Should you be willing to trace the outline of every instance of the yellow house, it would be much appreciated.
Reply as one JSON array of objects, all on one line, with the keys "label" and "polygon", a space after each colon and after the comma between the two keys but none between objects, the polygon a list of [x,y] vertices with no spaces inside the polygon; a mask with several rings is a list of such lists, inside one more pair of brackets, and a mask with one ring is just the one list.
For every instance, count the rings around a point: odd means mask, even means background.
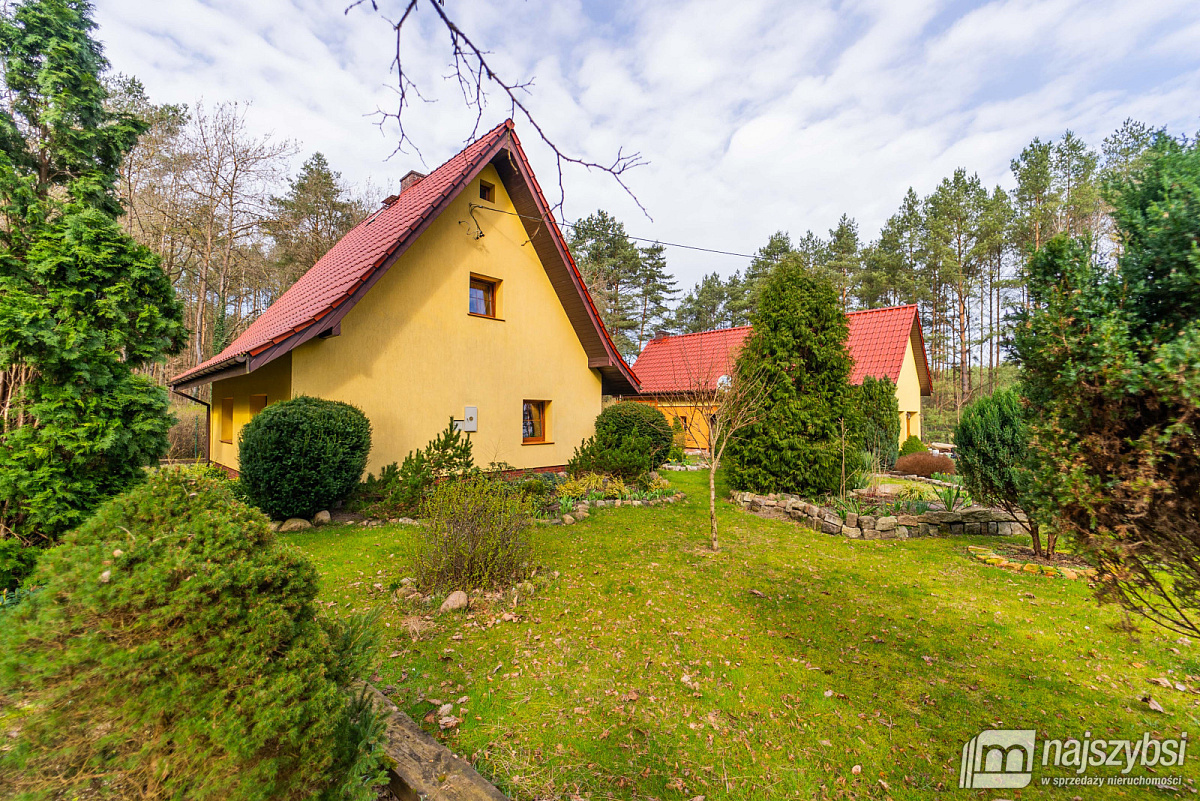
[{"label": "yellow house", "polygon": [[[722,376],[731,375],[738,354],[752,327],[746,326],[674,336],[660,335],[648,343],[634,364],[641,386],[640,394],[630,399],[653,404],[684,431],[685,448],[704,450],[708,447],[706,418],[711,414],[712,407],[694,402],[697,392],[716,391]],[[847,313],[849,331],[847,347],[853,363],[849,382],[858,386],[866,376],[887,377],[895,383],[900,419],[900,443],[912,435],[921,437],[921,397],[931,395],[931,381],[918,310],[915,304]]]},{"label": "yellow house", "polygon": [[637,393],[638,380],[612,344],[534,176],[509,120],[475,142],[427,176],[411,172],[377,212],[361,221],[222,353],[171,380],[179,391],[211,382],[210,460],[236,472],[238,432],[265,405],[303,395],[350,402],[364,411],[373,429],[369,470],[374,471],[422,447],[453,419],[470,434],[477,462],[503,461],[522,469],[554,468],[565,465],[582,439],[591,435],[603,396]]}]

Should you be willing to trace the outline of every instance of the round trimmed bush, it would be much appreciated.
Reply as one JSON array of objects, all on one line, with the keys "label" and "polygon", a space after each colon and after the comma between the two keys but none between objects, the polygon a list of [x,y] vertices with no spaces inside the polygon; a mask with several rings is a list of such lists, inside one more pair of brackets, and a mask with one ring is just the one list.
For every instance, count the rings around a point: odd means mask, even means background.
[{"label": "round trimmed bush", "polygon": [[228,801],[323,798],[374,799],[370,786],[379,774],[374,746],[382,725],[353,688],[355,678],[369,675],[378,640],[367,617],[335,620],[323,616],[316,601],[319,573],[296,549],[279,543],[262,513],[234,499],[229,484],[187,470],[169,469],[153,472],[141,486],[107,503],[59,546],[44,552],[31,579],[42,587],[4,615],[0,630],[0,715],[9,710],[14,731],[0,755],[0,798],[90,798],[100,787],[113,798],[218,798]]},{"label": "round trimmed bush", "polygon": [[622,401],[605,408],[595,419],[596,440],[619,442],[632,437],[644,437],[650,441],[650,469],[654,469],[666,462],[674,439],[674,433],[670,424],[659,410],[648,404],[632,401]]},{"label": "round trimmed bush", "polygon": [[362,411],[348,403],[302,396],[268,406],[241,429],[239,441],[239,462],[241,481],[251,502],[273,518],[309,517],[344,500],[358,485],[365,469],[371,445],[371,425]]}]

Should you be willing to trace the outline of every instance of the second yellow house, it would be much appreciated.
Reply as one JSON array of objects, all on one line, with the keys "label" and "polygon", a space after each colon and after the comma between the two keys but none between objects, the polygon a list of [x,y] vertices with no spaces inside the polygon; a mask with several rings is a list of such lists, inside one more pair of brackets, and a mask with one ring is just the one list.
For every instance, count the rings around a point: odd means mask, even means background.
[{"label": "second yellow house", "polygon": [[[731,375],[738,354],[752,327],[744,326],[673,336],[659,336],[647,343],[634,365],[641,383],[641,393],[631,399],[653,404],[684,432],[685,448],[704,450],[708,447],[706,417],[712,409],[695,403],[696,390],[715,392],[723,376]],[[850,378],[851,384],[860,385],[865,377],[888,378],[895,384],[900,418],[900,442],[914,435],[921,438],[921,397],[931,395],[931,381],[918,310],[914,304],[894,307],[850,312],[847,348],[853,362]]]}]

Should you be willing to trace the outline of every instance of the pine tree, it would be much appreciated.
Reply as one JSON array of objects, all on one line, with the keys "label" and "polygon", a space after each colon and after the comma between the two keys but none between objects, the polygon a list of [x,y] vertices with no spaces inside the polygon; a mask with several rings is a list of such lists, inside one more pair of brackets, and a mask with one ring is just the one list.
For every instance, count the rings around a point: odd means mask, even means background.
[{"label": "pine tree", "polygon": [[874,308],[916,302],[921,297],[918,292],[918,281],[922,257],[923,213],[921,202],[911,186],[906,194],[899,211],[887,220],[881,231],[879,240],[863,251],[863,272],[857,288],[859,299],[865,308]]},{"label": "pine tree", "polygon": [[1070,236],[1080,236],[1098,231],[1101,206],[1097,169],[1099,164],[1099,155],[1069,129],[1054,147],[1052,161],[1055,184],[1062,202],[1059,208],[1060,219],[1057,226],[1058,230]]},{"label": "pine tree", "polygon": [[748,319],[753,313],[757,305],[757,296],[760,285],[779,261],[789,254],[795,253],[788,233],[779,231],[770,236],[766,245],[759,248],[746,270],[742,283],[741,304],[736,304],[738,314]]},{"label": "pine tree", "polygon": [[28,0],[0,19],[0,50],[8,93],[0,118],[0,203],[6,218],[0,234],[0,407],[6,409],[0,427],[0,536],[15,534],[27,543],[53,537],[78,524],[95,505],[140,479],[144,465],[156,463],[166,448],[170,422],[165,391],[137,372],[181,348],[185,337],[181,309],[155,255],[131,239],[115,219],[122,210],[115,191],[121,157],[133,146],[144,125],[129,115],[106,107],[101,75],[106,66],[100,44],[94,40],[90,4],[66,0]]},{"label": "pine tree", "polygon": [[266,227],[274,242],[272,260],[276,266],[279,284],[276,290],[280,295],[313,265],[369,211],[352,199],[338,172],[332,170],[325,156],[317,151],[304,163],[297,177],[289,182],[289,190],[284,196],[271,198],[272,218]]},{"label": "pine tree", "polygon": [[1022,150],[1021,154],[1010,162],[1010,168],[1017,182],[1014,201],[1018,216],[1018,243],[1027,252],[1035,251],[1057,232],[1055,222],[1060,199],[1054,180],[1052,163],[1054,146],[1035,137],[1031,143]]},{"label": "pine tree", "polygon": [[938,274],[944,278],[953,293],[953,310],[949,323],[956,346],[954,362],[958,380],[954,406],[958,412],[969,398],[972,388],[970,307],[982,260],[981,237],[981,217],[987,196],[976,174],[969,176],[960,167],[951,178],[944,179],[927,201],[928,256]]},{"label": "pine tree", "polygon": [[746,324],[742,310],[744,306],[744,290],[739,274],[735,273],[727,281],[723,281],[717,272],[706,276],[685,294],[676,308],[672,320],[672,329],[679,333],[692,333]]},{"label": "pine tree", "polygon": [[1124,179],[1134,170],[1143,166],[1143,158],[1153,143],[1156,137],[1165,135],[1164,129],[1153,129],[1147,125],[1129,118],[1124,121],[1119,129],[1103,140],[1101,150],[1103,157],[1103,174],[1106,179]]},{"label": "pine tree", "polygon": [[636,301],[637,284],[642,271],[642,253],[628,237],[623,224],[602,209],[574,224],[569,246],[606,327],[620,352],[628,359],[638,355],[636,338],[639,322]]},{"label": "pine tree", "polygon": [[835,228],[830,230],[830,239],[828,245],[828,258],[825,267],[839,294],[843,310],[850,309],[852,290],[859,280],[862,269],[861,248],[859,240],[857,223],[844,213]]},{"label": "pine tree", "polygon": [[739,376],[752,376],[764,386],[764,412],[729,445],[729,477],[735,488],[766,492],[792,492],[812,496],[836,491],[842,486],[843,458],[847,472],[860,467],[859,422],[849,381],[851,362],[846,346],[849,325],[834,284],[806,269],[800,256],[787,256],[762,283],[753,332],[738,357]]},{"label": "pine tree", "polygon": [[669,304],[678,292],[676,281],[667,270],[663,244],[655,243],[641,250],[640,268],[634,289],[636,312],[638,316],[637,341],[636,345],[638,354],[656,331],[669,326],[672,314]]}]

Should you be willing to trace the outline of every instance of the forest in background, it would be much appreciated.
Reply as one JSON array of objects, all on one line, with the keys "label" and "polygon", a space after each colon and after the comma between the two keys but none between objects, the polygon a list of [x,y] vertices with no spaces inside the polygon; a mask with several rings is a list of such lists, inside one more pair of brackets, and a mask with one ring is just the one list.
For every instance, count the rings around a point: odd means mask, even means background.
[{"label": "forest in background", "polygon": [[[846,311],[909,303],[920,306],[934,386],[934,396],[925,400],[926,438],[945,438],[969,400],[1013,382],[1015,373],[1004,357],[1010,314],[1025,302],[1023,269],[1028,254],[1057,233],[1090,236],[1097,259],[1112,258],[1119,249],[1103,194],[1104,181],[1130,170],[1157,130],[1130,119],[1095,149],[1070,131],[1052,142],[1035,139],[1011,160],[1013,187],[985,187],[976,174],[958,168],[924,198],[910,188],[874,240],[863,240],[856,220],[846,213],[825,236],[808,229],[799,237],[782,230],[772,235],[745,268],[725,277],[714,270],[685,292],[669,270],[665,245],[637,242],[618,219],[602,209],[565,227],[570,247],[603,318],[622,354],[631,361],[657,332],[684,333],[749,324],[759,283],[781,259],[794,258],[833,280]],[[169,363],[153,368],[159,382],[220,352],[383,198],[388,184],[349,185],[320,152],[309,156],[294,176],[287,170],[301,144],[252,133],[246,104],[154,105],[136,79],[117,75],[109,81],[110,103],[147,121],[150,126],[120,170],[127,232],[158,254],[183,306],[190,333],[189,346]],[[192,456],[203,434],[197,408],[180,407],[184,417],[173,438],[173,456]]]},{"label": "forest in background", "polygon": [[624,355],[633,359],[654,332],[687,333],[749,324],[754,313],[758,286],[776,263],[791,257],[833,281],[846,311],[915,303],[919,305],[935,391],[924,401],[925,439],[947,439],[966,403],[1015,382],[1016,370],[1005,358],[1012,314],[1027,302],[1024,268],[1029,254],[1058,233],[1089,238],[1096,260],[1112,260],[1120,250],[1104,193],[1105,182],[1127,174],[1160,131],[1130,119],[1094,148],[1069,130],[1058,140],[1035,139],[1010,161],[1014,187],[986,187],[975,173],[959,167],[924,198],[910,188],[875,240],[862,240],[856,219],[845,213],[825,237],[808,229],[801,237],[779,230],[761,247],[746,268],[724,278],[714,271],[682,293],[667,269],[662,246],[638,247],[627,235],[622,224],[601,210],[572,227],[571,246],[605,321]]}]

